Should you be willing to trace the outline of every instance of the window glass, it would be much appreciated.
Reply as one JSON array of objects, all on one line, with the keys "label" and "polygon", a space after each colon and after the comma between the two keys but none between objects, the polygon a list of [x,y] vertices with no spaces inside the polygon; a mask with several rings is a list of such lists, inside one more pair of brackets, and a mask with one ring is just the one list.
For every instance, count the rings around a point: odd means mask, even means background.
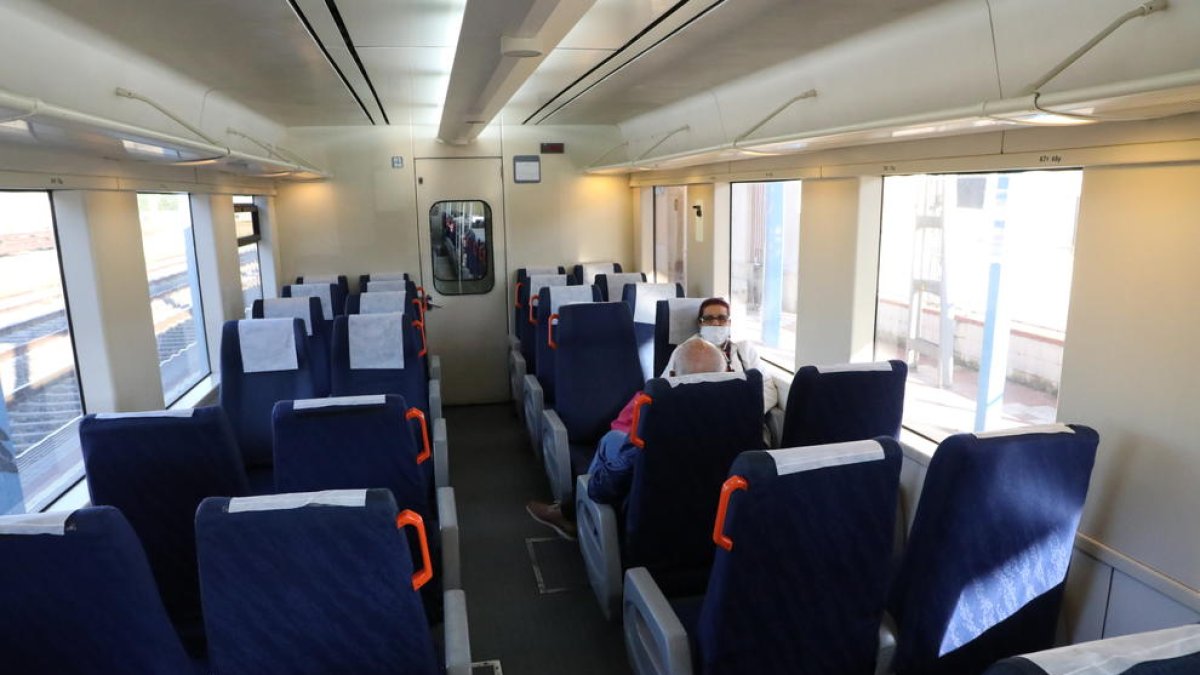
[{"label": "window glass", "polygon": [[82,459],[71,431],[83,408],[66,305],[49,192],[0,192],[0,514],[39,510],[82,476]]},{"label": "window glass", "polygon": [[494,271],[491,262],[493,249],[491,240],[492,214],[490,206],[482,200],[441,201],[434,204],[430,209],[431,249],[435,288],[443,294],[454,295],[488,293],[494,286]]},{"label": "window glass", "polygon": [[189,200],[187,194],[138,194],[138,204],[151,307],[156,338],[165,405],[172,404],[210,372],[203,322]]},{"label": "window glass", "polygon": [[659,283],[678,283],[687,288],[686,268],[687,252],[687,219],[688,202],[686,186],[655,186],[654,191],[654,258],[655,278],[650,280]]},{"label": "window glass", "polygon": [[801,201],[801,181],[776,181],[756,183],[733,183],[731,199],[731,256],[730,260],[732,339],[756,344],[762,358],[790,371],[795,370],[795,343]]},{"label": "window glass", "polygon": [[239,263],[242,293],[244,302],[245,316],[249,318],[254,301],[263,299],[259,254],[259,250],[257,242],[238,247]]},{"label": "window glass", "polygon": [[1081,182],[1081,171],[1037,171],[999,174],[898,176],[885,178],[876,323],[875,357],[906,360],[909,365],[904,425],[937,441],[953,433],[1055,422],[1074,255],[1074,238]]}]

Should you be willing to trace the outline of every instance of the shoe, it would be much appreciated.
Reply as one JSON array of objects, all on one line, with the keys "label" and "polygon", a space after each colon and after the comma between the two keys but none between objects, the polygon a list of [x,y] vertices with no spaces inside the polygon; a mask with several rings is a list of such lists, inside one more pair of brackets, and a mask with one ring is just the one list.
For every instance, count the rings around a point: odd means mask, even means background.
[{"label": "shoe", "polygon": [[531,501],[526,504],[526,511],[536,521],[551,528],[562,538],[571,541],[576,541],[576,525],[565,517],[561,509],[561,505],[557,503],[550,503]]}]

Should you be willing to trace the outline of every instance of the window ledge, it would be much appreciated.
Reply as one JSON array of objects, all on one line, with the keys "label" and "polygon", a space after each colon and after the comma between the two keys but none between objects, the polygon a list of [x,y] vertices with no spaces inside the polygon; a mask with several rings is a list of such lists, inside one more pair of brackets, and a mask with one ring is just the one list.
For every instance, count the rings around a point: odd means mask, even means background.
[{"label": "window ledge", "polygon": [[925,467],[930,463],[938,444],[907,429],[902,427],[899,439],[905,457]]},{"label": "window ledge", "polygon": [[211,373],[202,379],[168,408],[171,410],[193,408],[208,404],[215,403],[217,393],[219,389],[219,384]]}]

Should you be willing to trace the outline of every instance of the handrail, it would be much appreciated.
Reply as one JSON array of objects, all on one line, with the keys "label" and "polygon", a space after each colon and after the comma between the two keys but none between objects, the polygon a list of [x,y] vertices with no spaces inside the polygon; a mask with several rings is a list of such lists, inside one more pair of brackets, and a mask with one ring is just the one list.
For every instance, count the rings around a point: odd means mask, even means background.
[{"label": "handrail", "polygon": [[734,492],[748,489],[748,483],[742,476],[734,475],[725,481],[721,489],[720,498],[713,531],[713,539],[714,543],[727,551],[732,550],[733,542],[731,538],[724,534],[724,528],[729,502]]}]

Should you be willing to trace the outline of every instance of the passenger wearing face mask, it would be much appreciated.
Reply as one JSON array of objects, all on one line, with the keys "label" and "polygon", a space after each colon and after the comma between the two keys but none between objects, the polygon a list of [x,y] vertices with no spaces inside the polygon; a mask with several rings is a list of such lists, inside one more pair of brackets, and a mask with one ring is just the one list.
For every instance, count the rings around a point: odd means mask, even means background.
[{"label": "passenger wearing face mask", "polygon": [[[701,302],[698,316],[699,334],[680,344],[672,354],[662,374],[663,377],[674,376],[676,359],[684,345],[693,340],[702,340],[718,347],[725,356],[728,372],[740,372],[752,369],[762,370],[758,353],[754,346],[746,342],[736,342],[730,339],[730,306],[724,298],[714,297]],[[778,403],[778,395],[773,378],[764,373],[763,382],[763,396],[764,414]]]}]

